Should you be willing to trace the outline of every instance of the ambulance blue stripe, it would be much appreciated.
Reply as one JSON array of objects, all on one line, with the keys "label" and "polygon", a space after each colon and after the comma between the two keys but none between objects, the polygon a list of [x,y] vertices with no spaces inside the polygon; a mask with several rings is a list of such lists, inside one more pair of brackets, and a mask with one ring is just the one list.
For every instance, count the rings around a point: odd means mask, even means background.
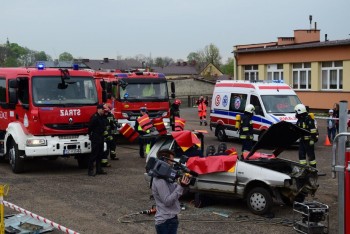
[{"label": "ambulance blue stripe", "polygon": [[269,116],[275,120],[275,122],[280,122],[280,120],[272,115],[270,114]]},{"label": "ambulance blue stripe", "polygon": [[[237,114],[241,114],[243,113],[234,112],[226,110],[216,109],[215,109],[211,111],[211,113],[219,115],[228,116],[236,117]],[[274,123],[273,122],[266,119],[262,117],[253,116],[252,120],[256,122],[260,122],[261,123],[270,125]],[[280,121],[273,116],[270,116],[277,122],[279,122]]]}]

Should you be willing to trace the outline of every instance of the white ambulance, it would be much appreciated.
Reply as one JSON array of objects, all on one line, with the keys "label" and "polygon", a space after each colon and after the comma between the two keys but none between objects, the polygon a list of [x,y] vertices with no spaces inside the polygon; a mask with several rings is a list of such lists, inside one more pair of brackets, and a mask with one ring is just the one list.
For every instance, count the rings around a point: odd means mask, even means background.
[{"label": "white ambulance", "polygon": [[296,94],[290,86],[280,81],[269,82],[267,81],[255,82],[231,80],[221,80],[216,83],[213,93],[210,114],[210,129],[215,131],[215,136],[221,141],[225,141],[228,137],[239,138],[239,133],[235,123],[244,113],[245,106],[250,103],[255,107],[255,110],[253,118],[254,140],[257,141],[263,132],[268,129],[271,124],[283,121],[291,122],[295,124],[297,120],[295,116],[294,106],[301,102]]}]

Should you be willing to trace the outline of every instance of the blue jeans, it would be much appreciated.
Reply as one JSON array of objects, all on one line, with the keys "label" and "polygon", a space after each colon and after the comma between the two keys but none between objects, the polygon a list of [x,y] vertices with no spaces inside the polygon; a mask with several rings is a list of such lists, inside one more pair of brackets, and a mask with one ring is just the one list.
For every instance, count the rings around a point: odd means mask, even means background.
[{"label": "blue jeans", "polygon": [[336,128],[335,127],[333,128],[327,128],[328,136],[329,139],[332,144],[335,137],[336,133]]},{"label": "blue jeans", "polygon": [[163,223],[155,226],[157,234],[176,234],[179,223],[177,216],[175,217],[167,220]]}]

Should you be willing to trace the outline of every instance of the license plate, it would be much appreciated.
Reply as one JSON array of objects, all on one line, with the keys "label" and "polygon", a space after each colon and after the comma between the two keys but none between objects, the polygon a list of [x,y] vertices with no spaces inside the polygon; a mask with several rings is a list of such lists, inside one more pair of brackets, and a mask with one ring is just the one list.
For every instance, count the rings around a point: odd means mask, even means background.
[{"label": "license plate", "polygon": [[80,154],[81,152],[81,150],[79,149],[65,149],[63,152],[64,155],[76,154]]}]

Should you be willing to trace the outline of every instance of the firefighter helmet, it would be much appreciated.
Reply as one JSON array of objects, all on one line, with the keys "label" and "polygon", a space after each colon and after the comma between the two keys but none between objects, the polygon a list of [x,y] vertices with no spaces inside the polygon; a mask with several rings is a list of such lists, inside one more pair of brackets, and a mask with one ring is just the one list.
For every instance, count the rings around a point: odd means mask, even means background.
[{"label": "firefighter helmet", "polygon": [[245,108],[245,112],[252,113],[255,111],[255,107],[251,104],[248,104]]},{"label": "firefighter helmet", "polygon": [[174,103],[174,104],[179,105],[181,104],[181,100],[177,99],[176,99]]},{"label": "firefighter helmet", "polygon": [[297,104],[294,109],[297,115],[298,114],[299,115],[307,112],[306,107],[302,104]]}]

